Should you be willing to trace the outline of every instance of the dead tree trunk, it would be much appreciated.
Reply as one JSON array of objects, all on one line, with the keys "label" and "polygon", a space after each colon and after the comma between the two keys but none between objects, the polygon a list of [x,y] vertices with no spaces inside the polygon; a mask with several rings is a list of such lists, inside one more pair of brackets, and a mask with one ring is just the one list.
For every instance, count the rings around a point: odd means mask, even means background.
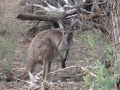
[{"label": "dead tree trunk", "polygon": [[[120,18],[119,13],[119,8],[118,7],[120,6],[118,6],[120,2],[119,0],[110,0],[111,6],[110,5],[111,9],[111,14],[112,28],[112,42],[114,43],[115,53],[115,61],[119,60],[118,61],[118,67],[115,71],[114,73],[116,74],[120,74],[120,20],[119,16]],[[116,85],[116,90],[120,90],[120,80],[118,80],[118,83]]]}]

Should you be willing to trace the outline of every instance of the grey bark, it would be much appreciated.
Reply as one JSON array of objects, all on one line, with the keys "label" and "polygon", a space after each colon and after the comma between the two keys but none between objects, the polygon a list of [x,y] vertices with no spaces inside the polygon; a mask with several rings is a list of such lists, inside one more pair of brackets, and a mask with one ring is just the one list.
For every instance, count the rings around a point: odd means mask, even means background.
[{"label": "grey bark", "polygon": [[[115,55],[115,61],[118,60],[118,67],[115,71],[114,73],[116,74],[120,74],[120,20],[119,16],[120,18],[119,14],[118,3],[120,3],[120,1],[118,0],[110,0],[111,4],[110,8],[111,6],[111,14],[112,28],[112,42],[114,43]],[[116,90],[120,90],[120,81],[119,79],[116,86]]]}]

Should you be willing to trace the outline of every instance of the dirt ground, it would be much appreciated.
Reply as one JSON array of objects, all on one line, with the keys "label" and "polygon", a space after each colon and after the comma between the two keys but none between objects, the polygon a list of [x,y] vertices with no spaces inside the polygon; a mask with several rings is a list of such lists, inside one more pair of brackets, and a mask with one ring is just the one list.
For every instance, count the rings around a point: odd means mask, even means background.
[{"label": "dirt ground", "polygon": [[[88,67],[89,66],[91,68],[93,66],[96,59],[97,58],[98,58],[103,54],[105,42],[106,41],[105,36],[101,34],[101,32],[94,30],[89,31],[75,30],[74,35],[74,43],[70,51],[69,57],[66,63],[67,67],[70,67],[67,69],[59,70],[61,69],[61,65],[60,60],[58,62],[57,60],[52,62],[51,72],[58,70],[60,71],[58,71],[52,74],[51,73],[51,78],[50,82],[54,83],[52,84],[59,87],[64,88],[64,90],[85,90],[86,85],[83,79],[83,76],[87,75],[86,74],[80,67],[80,66],[84,67]],[[19,8],[18,0],[0,0],[0,8],[1,6],[0,13],[0,24],[2,24],[4,22],[8,22],[8,28],[5,28],[5,32],[2,32],[5,34],[0,34],[0,39],[7,40],[9,44],[9,35],[13,35],[15,42],[16,43],[14,47],[15,52],[13,57],[14,57],[12,61],[12,68],[10,71],[5,68],[6,61],[0,61],[0,76],[10,75],[14,76],[18,76],[24,73],[26,69],[26,65],[27,49],[29,45],[29,43],[25,44],[20,44],[19,42],[20,38],[19,36],[20,32],[23,32],[30,28],[29,25],[30,24],[26,21],[24,21],[16,20],[15,18],[19,12],[20,6]],[[0,85],[0,90],[29,90],[29,89],[31,85],[23,81],[14,81],[10,82],[1,82]],[[87,38],[86,35],[91,34],[91,33],[95,35],[94,38],[98,37],[100,37],[96,39],[94,48],[95,48],[93,55],[93,56],[89,53],[90,49],[90,47],[87,42]],[[33,73],[35,75],[42,70],[42,65],[37,65],[36,68]],[[37,85],[40,85],[41,79],[38,83],[37,81]],[[56,90],[52,88],[51,88],[48,90]],[[30,80],[26,80],[24,81],[28,81]],[[94,61],[93,59],[94,57]]]}]

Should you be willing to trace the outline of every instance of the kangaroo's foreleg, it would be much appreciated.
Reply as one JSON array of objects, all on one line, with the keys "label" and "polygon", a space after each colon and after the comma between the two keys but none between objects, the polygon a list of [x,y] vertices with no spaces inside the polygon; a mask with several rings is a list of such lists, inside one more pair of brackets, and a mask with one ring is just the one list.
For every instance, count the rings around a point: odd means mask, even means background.
[{"label": "kangaroo's foreleg", "polygon": [[69,48],[67,51],[66,49],[66,54],[64,59],[62,59],[62,68],[65,68],[66,66],[65,62],[66,62],[69,52]]},{"label": "kangaroo's foreleg", "polygon": [[65,68],[66,66],[65,62],[66,62],[69,52],[69,48],[67,51],[66,49],[66,54],[64,60],[61,54],[60,53],[59,51],[58,53],[61,59],[61,64],[62,68]]}]

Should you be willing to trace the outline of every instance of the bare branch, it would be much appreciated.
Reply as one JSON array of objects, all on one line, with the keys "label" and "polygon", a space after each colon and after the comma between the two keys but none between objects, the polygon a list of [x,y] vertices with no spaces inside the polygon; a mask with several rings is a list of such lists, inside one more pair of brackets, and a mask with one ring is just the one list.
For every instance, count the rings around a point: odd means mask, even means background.
[{"label": "bare branch", "polygon": [[54,12],[52,11],[57,12],[63,12],[65,10],[61,7],[57,8],[53,6],[46,2],[46,3],[48,6],[49,7],[45,7],[41,5],[35,4],[29,4],[26,6],[31,6],[38,7],[44,10],[50,12]]},{"label": "bare branch", "polygon": [[88,72],[88,73],[96,78],[97,76],[97,75],[89,71],[86,71],[88,70],[83,67],[79,65],[74,65],[76,66],[65,67],[67,68],[57,70],[49,73],[47,74],[52,74],[57,72],[66,70],[67,69],[80,67],[83,71]]},{"label": "bare branch", "polygon": [[95,28],[100,28],[100,29],[104,34],[104,32],[109,35],[111,34],[111,31],[107,28],[101,24],[94,24]]}]

